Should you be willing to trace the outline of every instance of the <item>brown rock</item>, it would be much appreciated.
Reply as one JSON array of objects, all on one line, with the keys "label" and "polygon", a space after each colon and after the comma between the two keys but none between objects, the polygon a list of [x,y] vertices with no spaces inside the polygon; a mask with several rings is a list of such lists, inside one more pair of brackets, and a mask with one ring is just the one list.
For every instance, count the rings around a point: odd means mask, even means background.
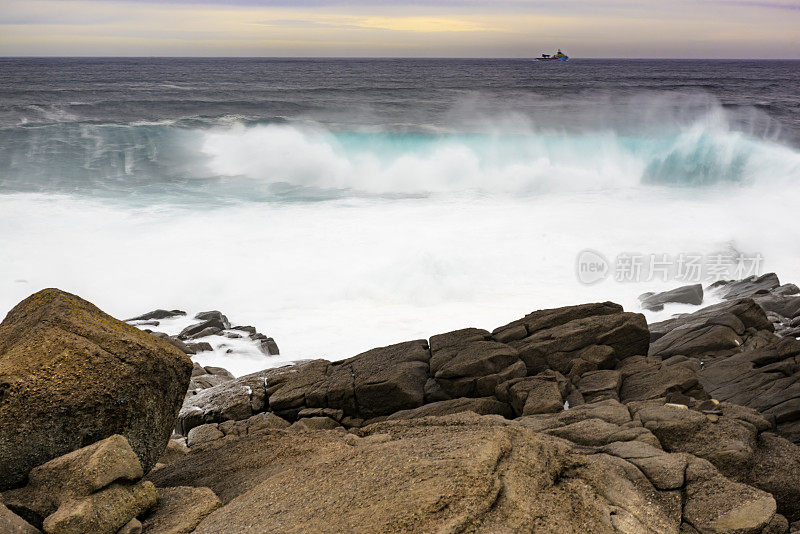
[{"label": "brown rock", "polygon": [[572,386],[560,373],[552,371],[546,371],[530,377],[512,379],[499,385],[495,390],[496,397],[502,401],[510,404],[517,415],[527,415],[559,412],[563,410],[567,393]]},{"label": "brown rock", "polygon": [[131,485],[114,484],[100,491],[82,499],[69,501],[61,505],[57,511],[45,519],[42,530],[49,534],[85,534],[90,532],[103,533],[115,533],[132,519],[155,506],[157,501],[157,493],[152,483],[146,481]]},{"label": "brown rock", "polygon": [[167,464],[179,459],[188,454],[189,450],[182,438],[180,440],[172,439],[168,442],[166,449],[160,458],[158,463]]},{"label": "brown rock", "polygon": [[143,529],[141,522],[137,519],[133,518],[125,525],[117,531],[117,534],[141,534]]},{"label": "brown rock", "polygon": [[709,461],[690,457],[686,473],[686,502],[684,508],[684,519],[701,533],[759,533],[772,522],[776,511],[776,504],[771,495],[746,485],[733,482],[723,477]]},{"label": "brown rock", "polygon": [[800,521],[800,447],[772,433],[764,432],[759,435],[754,457],[746,474],[740,473],[737,480],[747,483],[772,494],[777,503],[779,513],[785,516],[791,522]]},{"label": "brown rock", "polygon": [[687,464],[685,456],[677,454],[670,454],[649,444],[639,441],[629,441],[625,442],[613,442],[603,447],[601,451],[624,459],[636,465],[656,488],[660,490],[675,490],[681,488],[684,483],[684,474]]},{"label": "brown rock", "polygon": [[115,435],[52,460],[31,470],[28,485],[22,488],[4,493],[4,499],[8,505],[35,525],[41,525],[44,518],[50,515],[66,502],[86,497],[116,481],[135,481],[143,476],[143,471],[136,455],[125,438],[119,435]]},{"label": "brown rock", "polygon": [[[208,516],[197,526],[196,533],[280,531],[285,532],[345,532],[363,530],[392,532],[463,531],[500,532],[532,531],[551,532],[608,532],[614,524],[629,525],[628,532],[676,532],[680,521],[680,493],[656,491],[640,471],[626,462],[610,456],[573,454],[566,444],[517,425],[502,423],[493,417],[464,413],[450,416],[378,423],[363,431],[360,439],[346,433],[316,432],[302,434],[274,433],[265,437],[240,439],[220,448],[194,453],[192,472],[168,466],[152,476],[161,477],[172,469],[172,480],[184,476],[189,481],[211,480],[226,488],[225,505]],[[211,474],[208,470],[227,473],[225,477]],[[273,474],[257,477],[256,472]]]},{"label": "brown rock", "polygon": [[218,429],[218,425],[213,423],[209,424],[206,424],[195,427],[190,431],[187,437],[187,443],[188,447],[193,447],[197,445],[216,440],[224,437],[224,433]]},{"label": "brown rock", "polygon": [[295,431],[304,431],[327,430],[342,428],[338,422],[328,417],[310,417],[301,419],[292,424],[288,429]]},{"label": "brown rock", "polygon": [[154,465],[166,446],[189,381],[192,365],[188,357],[170,344],[108,315],[79,297],[54,289],[47,289],[28,297],[9,312],[0,327],[0,421],[14,421],[13,425],[0,425],[0,492],[21,485],[31,469],[52,459],[115,434],[121,434],[127,438],[146,472]]},{"label": "brown rock", "polygon": [[160,534],[190,534],[204,518],[221,506],[221,502],[211,489],[203,487],[169,487],[158,489],[158,507],[144,518],[143,525],[145,531]]},{"label": "brown rock", "polygon": [[307,408],[324,408],[341,409],[345,415],[365,419],[385,416],[400,410],[420,407],[424,402],[430,355],[426,340],[417,340],[374,349],[348,359],[331,363],[324,360],[316,360],[302,365],[294,372],[277,374],[266,378],[270,410],[287,419],[295,419],[300,411]]},{"label": "brown rock", "polygon": [[[634,355],[647,353],[649,342],[649,333],[644,316],[640,314],[625,313],[620,311],[588,316],[539,330],[522,339],[510,342],[519,352],[520,357],[525,363],[530,375],[549,369],[567,375],[575,365],[581,365],[583,361],[599,369],[613,368],[617,361]],[[615,305],[598,305],[603,312],[609,312]],[[583,310],[587,312],[595,309],[591,304]],[[550,324],[554,321],[550,320],[546,324]]]},{"label": "brown rock", "polygon": [[621,372],[614,370],[599,370],[585,373],[581,376],[577,383],[577,387],[586,402],[592,402],[597,400],[614,399],[619,400],[619,391],[622,381]]},{"label": "brown rock", "polygon": [[40,534],[39,530],[11,511],[0,501],[0,531],[4,534]]},{"label": "brown rock", "polygon": [[510,406],[507,403],[501,402],[492,397],[486,397],[484,398],[462,398],[430,403],[415,409],[396,412],[388,417],[387,420],[409,419],[432,416],[440,416],[469,411],[481,415],[498,414],[508,418],[513,416]]}]

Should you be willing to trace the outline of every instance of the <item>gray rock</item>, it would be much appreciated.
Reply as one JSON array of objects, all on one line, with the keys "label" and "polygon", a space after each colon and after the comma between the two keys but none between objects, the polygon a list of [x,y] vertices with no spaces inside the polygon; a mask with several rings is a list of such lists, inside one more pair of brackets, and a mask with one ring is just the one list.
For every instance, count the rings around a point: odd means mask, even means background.
[{"label": "gray rock", "polygon": [[703,290],[700,284],[684,286],[667,291],[655,294],[651,293],[647,293],[639,297],[642,307],[649,310],[656,311],[663,310],[664,304],[671,303],[680,303],[698,305],[702,304],[703,300]]},{"label": "gray rock", "polygon": [[218,423],[228,420],[242,420],[265,410],[267,406],[267,396],[265,382],[270,376],[288,373],[297,372],[297,366],[286,366],[281,368],[264,370],[232,380],[227,380],[220,384],[201,391],[195,395],[187,397],[179,413],[176,430],[181,435],[187,435],[190,430],[196,426],[208,423]]},{"label": "gray rock", "polygon": [[800,296],[790,296],[771,294],[754,297],[755,302],[761,306],[767,312],[771,312],[781,317],[791,319],[800,316]]},{"label": "gray rock", "polygon": [[162,339],[163,339],[179,349],[186,354],[196,354],[195,348],[185,343],[181,340],[174,336],[171,336],[165,333],[161,332],[149,332],[153,335]]},{"label": "gray rock", "polygon": [[194,343],[187,343],[186,346],[190,349],[192,354],[197,354],[201,352],[205,352],[214,350],[210,343],[206,342],[196,342]]},{"label": "gray rock", "polygon": [[187,339],[199,337],[198,334],[204,331],[212,332],[204,335],[210,335],[219,332],[228,328],[229,324],[217,318],[211,318],[185,328],[179,333],[178,337],[181,339]]},{"label": "gray rock", "polygon": [[[493,341],[478,340],[457,342],[445,345],[439,335],[431,338],[432,354],[430,362],[430,373],[450,397],[470,397],[491,395],[498,384],[510,379],[526,375],[526,366],[520,359],[517,350],[505,344]],[[440,336],[455,336],[460,332],[454,332]],[[489,337],[488,331],[483,333],[480,337]]]},{"label": "gray rock", "polygon": [[227,378],[231,379],[235,379],[235,376],[227,370],[221,367],[213,366],[205,366],[204,368],[205,372],[209,374]]},{"label": "gray rock", "polygon": [[789,283],[785,284],[771,290],[771,294],[787,296],[800,294],[800,287],[793,283]]},{"label": "gray rock", "polygon": [[139,321],[143,321],[155,319],[165,319],[180,316],[185,316],[187,312],[179,310],[168,310],[158,309],[126,320],[126,322]]},{"label": "gray rock", "polygon": [[[526,365],[529,376],[548,369],[567,375],[577,366],[584,370],[608,369],[614,367],[618,361],[633,355],[648,353],[649,333],[644,315],[621,312],[620,306],[610,303],[602,303],[536,312],[523,319],[527,331],[531,333],[526,337],[508,342],[519,351],[520,358]],[[495,331],[496,335],[519,325],[518,321]]]},{"label": "gray rock", "polygon": [[218,311],[214,310],[215,311],[209,311],[197,313],[194,318],[200,320],[204,321],[215,320],[224,325],[226,325],[221,328],[226,329],[230,328],[230,323],[225,315]]},{"label": "gray rock", "polygon": [[733,281],[725,280],[716,282],[707,288],[715,292],[725,299],[730,300],[749,298],[762,294],[766,294],[780,286],[779,279],[775,273],[769,273],[759,276],[753,276],[740,280]]},{"label": "gray rock", "polygon": [[300,410],[307,408],[330,408],[341,409],[348,416],[366,419],[387,415],[403,409],[411,409],[422,405],[424,401],[424,388],[428,378],[428,363],[430,355],[425,339],[374,349],[345,360],[331,363],[324,360],[317,360],[298,366],[296,372],[276,374],[267,378],[267,386],[269,397],[269,409],[288,419],[295,419]]},{"label": "gray rock", "polygon": [[649,354],[664,359],[674,355],[694,356],[713,351],[734,351],[744,343],[742,337],[749,328],[772,331],[774,328],[762,309],[751,299],[741,299],[713,305],[690,314],[649,325],[651,340]]},{"label": "gray rock", "polygon": [[256,328],[252,326],[233,326],[232,328],[233,330],[237,330],[245,332],[252,336],[256,334],[257,332]]},{"label": "gray rock", "polygon": [[279,349],[276,343],[273,338],[259,339],[258,345],[259,349],[265,354],[269,356],[279,355]]},{"label": "gray rock", "polygon": [[194,332],[190,334],[185,333],[185,331],[182,331],[178,338],[189,340],[190,339],[197,339],[201,338],[220,334],[222,331],[222,329],[216,326],[209,326]]}]

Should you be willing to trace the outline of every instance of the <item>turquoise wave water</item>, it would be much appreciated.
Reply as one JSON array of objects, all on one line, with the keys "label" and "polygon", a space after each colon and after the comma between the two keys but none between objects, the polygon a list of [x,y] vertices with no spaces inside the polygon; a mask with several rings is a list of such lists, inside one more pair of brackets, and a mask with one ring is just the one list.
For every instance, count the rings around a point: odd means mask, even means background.
[{"label": "turquoise wave water", "polygon": [[664,185],[682,187],[800,183],[800,152],[793,148],[703,121],[672,131],[622,135],[610,130],[581,133],[515,132],[449,133],[337,132],[306,124],[230,124],[201,128],[169,123],[117,125],[63,123],[37,127],[0,130],[0,193],[28,191],[109,196],[133,196],[147,201],[246,200],[261,201],[280,200],[313,201],[354,196],[421,196],[444,193],[540,194],[551,191],[631,188]]}]

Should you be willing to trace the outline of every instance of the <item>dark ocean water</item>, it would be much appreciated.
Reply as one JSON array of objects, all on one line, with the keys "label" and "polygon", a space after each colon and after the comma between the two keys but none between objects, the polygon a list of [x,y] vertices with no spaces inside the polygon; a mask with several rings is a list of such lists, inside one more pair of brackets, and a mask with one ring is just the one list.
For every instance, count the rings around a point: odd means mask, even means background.
[{"label": "dark ocean water", "polygon": [[371,126],[403,130],[467,126],[476,116],[508,112],[510,107],[544,127],[624,125],[637,119],[630,108],[645,97],[674,96],[671,106],[679,113],[699,112],[710,103],[699,95],[715,100],[743,123],[751,125],[757,110],[776,123],[752,125],[796,143],[800,136],[800,61],[611,60],[572,60],[568,63],[539,63],[527,60],[331,59],[176,59],[168,58],[112,59],[0,59],[0,128],[68,122],[104,124],[170,120],[209,121],[232,116],[247,121],[311,120],[343,127]]}]

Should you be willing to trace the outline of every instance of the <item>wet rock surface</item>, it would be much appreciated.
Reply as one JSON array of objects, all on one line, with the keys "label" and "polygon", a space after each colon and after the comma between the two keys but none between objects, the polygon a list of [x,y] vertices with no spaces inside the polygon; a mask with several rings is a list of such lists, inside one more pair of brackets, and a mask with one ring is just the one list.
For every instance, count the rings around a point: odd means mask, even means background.
[{"label": "wet rock surface", "polygon": [[[211,352],[246,355],[261,354],[268,357],[280,355],[280,351],[276,341],[271,337],[259,332],[252,326],[239,326],[231,323],[227,316],[218,310],[199,312],[189,319],[186,312],[179,310],[168,311],[159,309],[128,320],[130,324],[166,341],[188,355],[195,355]],[[192,381],[190,392],[196,392],[222,382],[222,377],[207,377]]]},{"label": "wet rock surface", "polygon": [[639,299],[643,308],[653,311],[660,311],[664,309],[664,304],[673,303],[677,303],[699,305],[703,303],[703,289],[701,284],[694,284],[659,293],[646,293],[640,296]]}]

